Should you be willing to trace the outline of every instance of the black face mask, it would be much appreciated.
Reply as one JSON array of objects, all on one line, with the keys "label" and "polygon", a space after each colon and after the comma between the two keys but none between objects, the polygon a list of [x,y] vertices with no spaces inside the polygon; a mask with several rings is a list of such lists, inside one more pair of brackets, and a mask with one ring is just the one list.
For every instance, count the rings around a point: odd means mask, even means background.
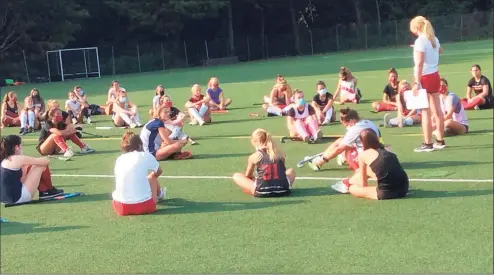
[{"label": "black face mask", "polygon": [[165,91],[163,90],[162,90],[159,92],[160,96],[164,96],[165,95]]}]

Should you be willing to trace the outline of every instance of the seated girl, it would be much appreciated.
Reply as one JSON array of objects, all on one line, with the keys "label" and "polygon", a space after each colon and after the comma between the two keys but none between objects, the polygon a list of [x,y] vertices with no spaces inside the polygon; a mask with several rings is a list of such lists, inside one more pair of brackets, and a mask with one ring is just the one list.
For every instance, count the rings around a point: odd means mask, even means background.
[{"label": "seated girl", "polygon": [[163,86],[162,85],[158,85],[155,90],[155,95],[153,98],[152,103],[152,107],[148,112],[152,119],[153,118],[154,118],[156,112],[160,105],[160,103],[162,98],[165,94],[165,90]]},{"label": "seated girl", "polygon": [[39,123],[40,122],[36,123],[35,108],[33,104],[33,100],[31,96],[27,96],[24,100],[24,107],[21,112],[20,118],[21,126],[19,134],[23,135],[27,133],[32,132],[39,127]]},{"label": "seated girl", "polygon": [[[358,198],[364,198],[376,200],[395,199],[404,197],[408,194],[409,182],[408,176],[402,167],[396,155],[386,150],[373,130],[369,129],[365,129],[360,133],[360,137],[364,151],[359,154],[359,167],[355,172],[353,176],[337,183],[331,186],[335,191],[342,193],[349,193]],[[377,186],[368,186],[368,178],[377,180]]]},{"label": "seated girl", "polygon": [[333,98],[337,98],[338,94],[340,97],[338,103],[343,104],[348,102],[351,103],[359,103],[362,96],[359,89],[357,89],[357,80],[347,68],[341,66],[339,74],[339,81]]},{"label": "seated girl", "polygon": [[376,112],[389,111],[397,111],[397,102],[396,98],[398,87],[399,82],[398,81],[398,74],[395,68],[391,68],[388,72],[388,84],[384,88],[383,93],[383,97],[382,101],[377,101],[372,103],[372,107]]},{"label": "seated girl", "polygon": [[[481,74],[481,69],[479,65],[474,64],[471,69],[472,77],[468,83],[467,86],[466,98],[463,98],[461,102],[465,110],[482,109],[490,109],[494,107],[494,98],[493,93],[492,86],[488,78]],[[475,94],[472,98],[472,93],[473,91]]]},{"label": "seated girl", "polygon": [[170,113],[170,109],[162,105],[157,112],[157,117],[145,124],[140,134],[140,138],[142,141],[144,147],[144,151],[151,153],[158,161],[167,159],[167,158],[171,157],[176,160],[187,159],[192,157],[192,153],[187,151],[181,152],[182,148],[187,144],[187,140],[174,140],[170,139],[171,131],[165,127],[165,122],[169,120]]},{"label": "seated girl", "polygon": [[2,102],[1,111],[1,128],[15,126],[13,127],[18,127],[21,125],[19,115],[20,108],[17,102],[17,96],[15,92],[9,90],[5,95]]},{"label": "seated girl", "polygon": [[[41,97],[38,89],[35,88],[31,90],[30,95],[32,98],[33,103],[34,107],[35,119],[35,124],[37,125],[40,123],[38,122],[42,120],[42,114],[46,111],[45,108],[45,104],[43,98]],[[35,128],[38,129],[38,127]]]},{"label": "seated girl", "polygon": [[281,151],[273,140],[270,133],[263,129],[257,129],[252,133],[251,140],[251,144],[257,150],[248,159],[247,168],[245,174],[237,173],[233,174],[233,181],[246,193],[258,197],[274,197],[290,195],[292,187],[295,181],[295,173],[293,169],[286,169],[285,164],[285,154]]},{"label": "seated girl", "polygon": [[117,98],[113,104],[114,105],[113,110],[114,113],[112,117],[115,126],[120,127],[127,126],[131,128],[142,127],[137,109],[137,105],[129,101],[126,90],[120,90],[119,94],[118,94]]},{"label": "seated girl", "polygon": [[114,169],[116,185],[115,189],[112,193],[113,203],[112,203],[114,211],[120,216],[149,214],[155,212],[157,202],[165,198],[166,193],[166,189],[160,187],[159,181],[159,177],[162,173],[162,169],[156,159],[149,152],[145,152],[142,141],[135,133],[128,131],[123,136],[120,146],[122,155],[117,158]]},{"label": "seated girl", "polygon": [[89,104],[87,97],[87,93],[83,90],[81,86],[75,86],[72,90],[77,97],[79,101],[86,108],[88,108],[88,113],[91,115],[100,115],[105,113],[105,109],[96,104]]},{"label": "seated girl", "polygon": [[187,140],[191,142],[192,145],[197,143],[190,138],[182,131],[183,127],[183,122],[185,118],[185,114],[175,107],[174,107],[170,97],[168,95],[164,95],[161,100],[160,105],[170,109],[169,115],[169,119],[164,122],[165,127],[171,131],[169,138],[173,140]]},{"label": "seated girl", "polygon": [[0,193],[2,202],[8,204],[24,203],[32,200],[38,191],[40,200],[47,199],[64,193],[63,189],[56,189],[52,184],[51,175],[49,167],[50,160],[44,157],[40,158],[35,158],[23,155],[21,140],[20,136],[11,135],[0,138],[0,146]]},{"label": "seated girl", "polygon": [[125,88],[121,87],[120,86],[118,81],[114,80],[113,80],[111,84],[110,88],[108,92],[107,100],[105,103],[105,114],[109,115],[113,115],[113,110],[114,104],[121,90],[122,91],[126,91]]},{"label": "seated girl", "polygon": [[421,114],[420,110],[408,110],[406,106],[406,102],[404,99],[404,92],[410,90],[411,90],[411,86],[405,79],[399,82],[398,92],[396,96],[397,110],[397,117],[391,118],[391,113],[386,113],[384,117],[384,127],[399,127],[416,125],[421,123]]},{"label": "seated girl", "polygon": [[335,111],[333,107],[333,102],[334,100],[332,94],[327,91],[326,85],[323,81],[319,81],[316,85],[317,89],[317,92],[313,99],[312,103],[312,107],[315,109],[318,120],[319,125],[326,125],[336,120],[336,115]]},{"label": "seated girl", "polygon": [[211,118],[209,105],[210,101],[209,97],[201,94],[201,88],[197,83],[191,87],[192,96],[185,104],[185,108],[187,108],[192,121],[188,125],[196,125],[198,124],[202,126],[206,123],[211,123]]},{"label": "seated girl", "polygon": [[[467,116],[465,111],[461,103],[461,101],[457,95],[449,91],[448,87],[448,83],[446,79],[442,78],[441,81],[440,94],[441,92],[441,103],[442,109],[444,113],[444,125],[445,129],[444,133],[447,135],[460,135],[468,133],[469,128],[469,124]],[[437,136],[437,130],[434,130],[434,135]],[[433,129],[437,126],[433,123]]]},{"label": "seated girl", "polygon": [[85,154],[95,152],[88,145],[82,142],[76,134],[77,132],[76,127],[78,126],[72,124],[68,125],[65,123],[62,115],[62,111],[58,108],[53,108],[48,110],[48,115],[46,118],[45,123],[41,130],[38,144],[36,148],[40,154],[44,156],[49,155],[54,155],[59,153],[63,153],[65,157],[71,158],[75,153],[66,145],[66,140],[70,139],[74,143],[81,149],[81,154]]},{"label": "seated girl", "polygon": [[210,99],[210,108],[213,110],[224,110],[232,103],[232,99],[225,99],[223,90],[219,87],[219,79],[215,77],[213,77],[209,80],[208,84],[208,88],[206,92],[206,93]]},{"label": "seated girl", "polygon": [[65,102],[65,108],[71,119],[73,124],[82,123],[83,121],[83,117],[85,117],[88,124],[90,124],[92,120],[90,115],[89,113],[89,109],[81,102],[79,100],[75,93],[76,92],[70,91],[68,94],[69,99]]},{"label": "seated girl", "polygon": [[[292,107],[287,112],[287,122],[289,126],[288,128],[291,136],[297,136],[301,138],[304,142],[314,143],[318,140],[322,138],[323,133],[319,128],[315,109],[305,101],[303,92],[299,90],[294,90],[294,98],[295,102]],[[295,132],[292,130],[295,129]]]},{"label": "seated girl", "polygon": [[264,99],[265,104],[263,104],[263,108],[267,111],[268,116],[281,116],[291,107],[289,107],[292,102],[292,92],[291,88],[283,77],[284,76],[278,75],[276,81],[276,83],[273,88],[269,96],[265,96]]}]

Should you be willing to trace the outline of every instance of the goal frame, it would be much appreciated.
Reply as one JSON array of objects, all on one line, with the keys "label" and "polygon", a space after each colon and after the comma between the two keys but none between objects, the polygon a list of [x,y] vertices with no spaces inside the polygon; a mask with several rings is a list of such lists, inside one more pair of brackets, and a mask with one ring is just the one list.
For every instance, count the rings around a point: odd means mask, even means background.
[{"label": "goal frame", "polygon": [[93,74],[97,72],[88,72],[87,60],[86,55],[86,50],[95,50],[96,54],[96,60],[98,71],[97,70],[98,76],[98,78],[101,78],[101,72],[98,47],[87,47],[83,48],[77,48],[63,49],[46,51],[47,66],[48,74],[48,78],[51,83],[51,70],[50,66],[49,53],[58,53],[58,61],[60,66],[61,76],[61,81],[65,81],[65,77],[63,63],[62,52],[71,51],[83,51],[84,57],[85,72],[84,74],[86,78],[89,78],[88,74]]}]

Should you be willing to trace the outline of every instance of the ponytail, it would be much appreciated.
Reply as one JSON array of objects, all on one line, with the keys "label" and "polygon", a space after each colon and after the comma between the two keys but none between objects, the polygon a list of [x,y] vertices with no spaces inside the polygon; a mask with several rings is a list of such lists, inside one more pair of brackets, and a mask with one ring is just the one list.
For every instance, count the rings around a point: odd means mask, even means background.
[{"label": "ponytail", "polygon": [[420,32],[424,33],[434,49],[437,47],[435,32],[433,27],[429,20],[422,16],[417,16],[411,20],[410,25],[410,31],[414,34],[416,35]]},{"label": "ponytail", "polygon": [[280,160],[284,160],[285,158],[285,154],[279,149],[277,145],[274,141],[270,133],[267,131],[263,129],[257,128],[252,134],[252,141],[256,144],[258,144],[264,147],[271,161]]},{"label": "ponytail", "polygon": [[434,28],[433,29],[432,25],[429,20],[425,19],[424,22],[424,27],[423,29],[425,34],[427,38],[431,43],[433,48],[436,48],[436,40]]},{"label": "ponytail", "polygon": [[19,136],[15,135],[7,135],[9,136],[1,137],[0,144],[0,162],[6,159],[15,154],[15,147],[21,145],[21,139]]}]

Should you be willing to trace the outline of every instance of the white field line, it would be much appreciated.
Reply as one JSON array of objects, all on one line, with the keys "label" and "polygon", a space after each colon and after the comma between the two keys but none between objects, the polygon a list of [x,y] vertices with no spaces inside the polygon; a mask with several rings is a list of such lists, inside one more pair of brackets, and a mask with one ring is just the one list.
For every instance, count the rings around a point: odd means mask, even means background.
[{"label": "white field line", "polygon": [[[494,182],[494,179],[443,179],[438,178],[434,179],[410,179],[410,181],[415,182],[460,182],[483,183],[490,183]],[[230,176],[198,176],[189,175],[185,176],[160,176],[160,178],[171,179],[229,179],[229,180],[233,178]],[[68,177],[91,178],[114,178],[114,175],[95,175],[63,174],[52,174],[52,177]],[[333,181],[342,180],[345,178],[320,177],[296,177],[296,180],[318,180]]]}]

